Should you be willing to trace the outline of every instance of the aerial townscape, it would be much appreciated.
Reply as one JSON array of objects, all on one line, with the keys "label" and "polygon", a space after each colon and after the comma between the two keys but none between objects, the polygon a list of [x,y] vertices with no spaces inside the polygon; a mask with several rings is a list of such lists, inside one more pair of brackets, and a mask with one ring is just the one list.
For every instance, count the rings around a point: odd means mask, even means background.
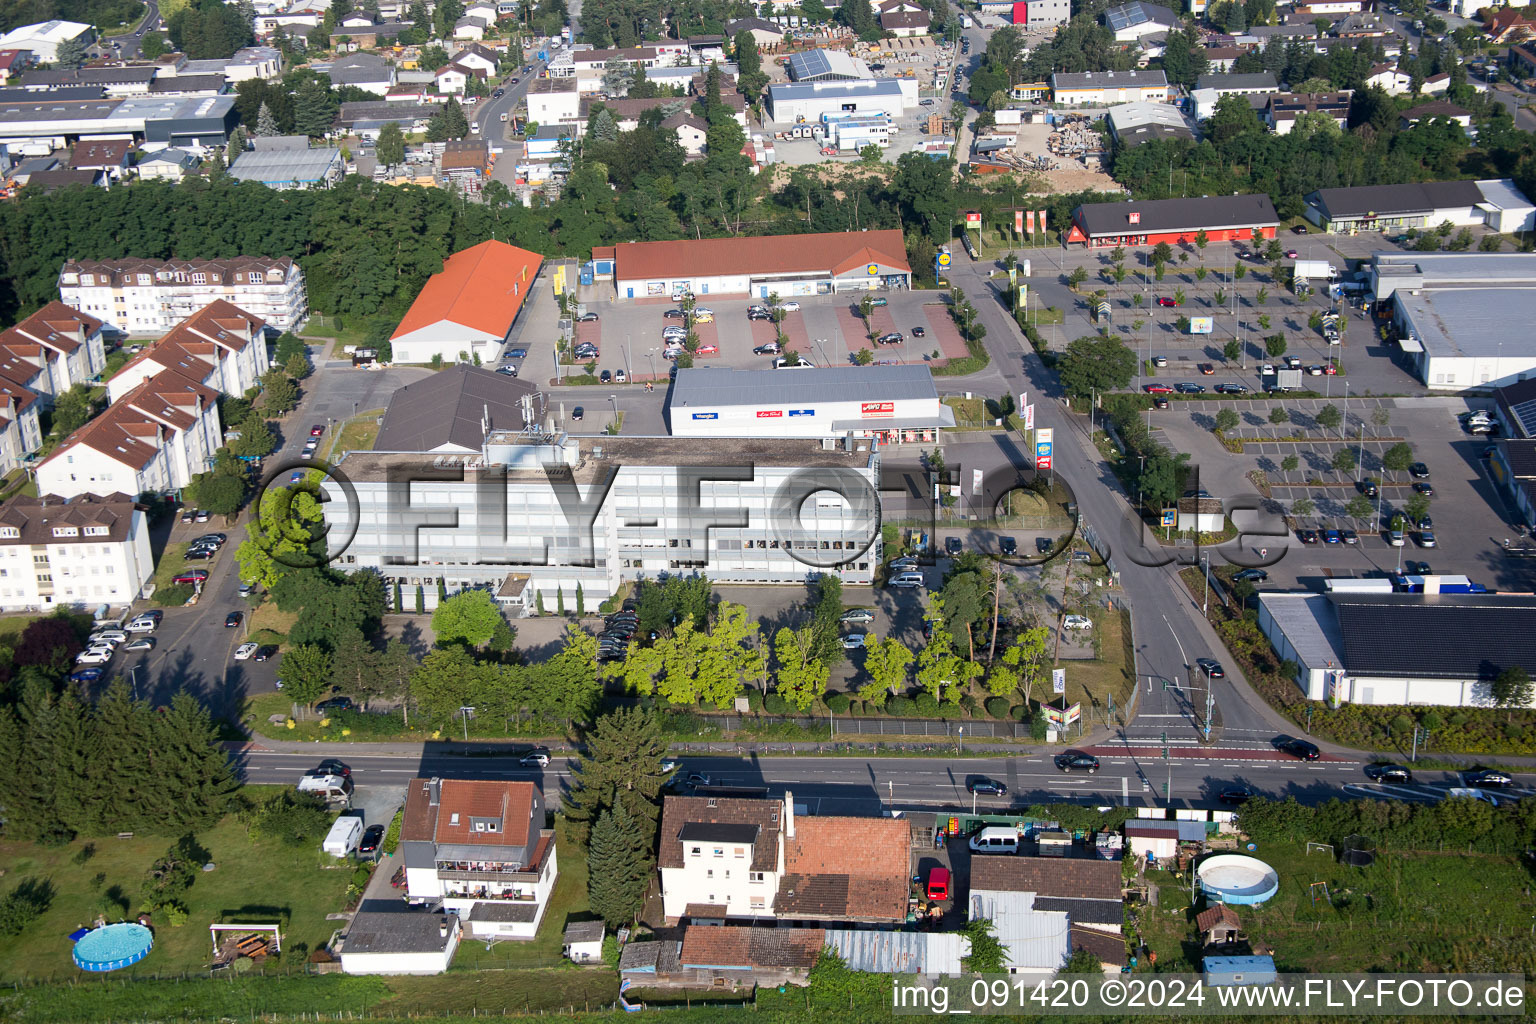
[{"label": "aerial townscape", "polygon": [[[1536,961],[1536,12],[1449,0],[764,0],[39,0],[0,11],[0,1024],[487,1019],[877,1021],[904,1015],[1246,1017],[1525,1015]],[[1483,979],[1481,1002],[1292,1003],[1308,979]],[[1223,1001],[1163,1002],[1174,983]]]}]

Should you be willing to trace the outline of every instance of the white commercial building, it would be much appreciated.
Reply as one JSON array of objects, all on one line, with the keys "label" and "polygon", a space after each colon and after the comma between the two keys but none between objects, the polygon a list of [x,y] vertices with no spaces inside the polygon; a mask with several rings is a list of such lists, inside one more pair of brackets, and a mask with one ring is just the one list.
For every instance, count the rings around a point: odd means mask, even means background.
[{"label": "white commercial building", "polygon": [[86,493],[168,494],[186,487],[194,475],[208,471],[222,441],[216,391],[177,370],[165,370],[128,392],[93,419],[72,433],[35,470],[39,493],[72,497]]},{"label": "white commercial building", "polygon": [[1054,102],[1063,106],[1109,105],[1140,102],[1163,103],[1169,99],[1168,83],[1163,70],[1148,71],[1116,71],[1052,74],[1051,81]]},{"label": "white commercial building", "polygon": [[[1280,658],[1298,666],[1295,681],[1307,698],[1341,704],[1492,707],[1491,680],[1504,668],[1536,664],[1536,596],[1527,594],[1334,592],[1326,594],[1261,592],[1258,623]],[[1425,590],[1435,590],[1442,577],[1424,577]]]},{"label": "white commercial building", "polygon": [[444,362],[490,362],[498,356],[502,345],[532,291],[542,263],[541,255],[492,239],[453,254],[444,261],[443,269],[428,280],[390,339],[395,363],[430,363],[436,358]]},{"label": "white commercial building", "polygon": [[679,437],[877,438],[882,440],[931,439],[938,429],[954,426],[953,410],[941,403],[930,372],[924,365],[912,365],[753,370],[702,368],[678,370],[668,406],[672,435]]},{"label": "white commercial building", "polygon": [[827,117],[845,116],[851,114],[884,114],[893,119],[901,117],[903,111],[918,106],[916,79],[881,78],[858,80],[832,80],[770,85],[768,99],[770,119],[777,123],[817,122]]},{"label": "white commercial building", "polygon": [[154,570],[146,512],[124,493],[83,494],[67,499],[46,493],[41,499],[18,494],[0,506],[0,610],[8,612],[45,611],[65,606],[90,611],[104,604],[121,606],[137,598]]},{"label": "white commercial building", "polygon": [[1536,255],[1520,253],[1374,253],[1367,277],[1376,302],[1389,302],[1400,345],[1420,379],[1431,389],[1452,390],[1509,384],[1536,374],[1536,351],[1529,345],[1529,325],[1536,321]]},{"label": "white commercial building", "polygon": [[50,21],[20,26],[0,36],[0,50],[30,50],[36,61],[42,63],[53,63],[57,61],[59,47],[66,42],[77,40],[85,46],[95,39],[95,32],[89,24],[60,20]]},{"label": "white commercial building", "polygon": [[1304,216],[1326,232],[1354,234],[1364,231],[1403,231],[1409,228],[1436,228],[1447,222],[1456,227],[1486,226],[1497,232],[1512,234],[1536,228],[1536,207],[1516,186],[1512,178],[1429,182],[1322,189],[1306,195]]},{"label": "white commercial building", "polygon": [[597,436],[580,438],[542,431],[536,423],[524,430],[492,429],[481,452],[467,456],[371,452],[346,452],[339,465],[355,490],[356,505],[334,480],[322,483],[333,500],[325,510],[342,568],[378,570],[411,603],[419,587],[425,606],[434,608],[439,579],[449,593],[472,588],[488,588],[513,610],[537,602],[554,609],[562,592],[568,605],[580,586],[589,605],[615,594],[624,583],[665,573],[701,573],[718,582],[803,584],[808,575],[834,570],[850,585],[872,584],[880,558],[878,515],[879,456],[866,445],[824,445],[820,440],[767,440]]},{"label": "white commercial building", "polygon": [[581,96],[577,84],[573,78],[555,78],[535,80],[529,88],[526,99],[529,122],[540,126],[581,124],[580,110]]},{"label": "white commercial building", "polygon": [[98,318],[127,334],[160,335],[220,298],[257,317],[278,331],[291,331],[301,326],[308,312],[303,270],[290,258],[238,257],[230,259],[157,261],[130,259],[105,261],[87,260],[65,262],[58,277],[61,299],[66,304]]}]

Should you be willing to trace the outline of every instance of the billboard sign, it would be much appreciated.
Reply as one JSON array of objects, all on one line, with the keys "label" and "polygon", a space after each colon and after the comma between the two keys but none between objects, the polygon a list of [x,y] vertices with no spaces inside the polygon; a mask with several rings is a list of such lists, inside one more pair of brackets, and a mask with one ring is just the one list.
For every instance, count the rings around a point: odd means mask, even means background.
[{"label": "billboard sign", "polygon": [[1065,670],[1060,668],[1052,669],[1052,685],[1053,693],[1060,694],[1065,694],[1066,690],[1065,679]]},{"label": "billboard sign", "polygon": [[1189,332],[1191,335],[1202,334],[1209,334],[1213,333],[1213,317],[1191,317],[1189,321]]},{"label": "billboard sign", "polygon": [[981,215],[979,211],[967,211],[965,215],[967,228],[979,229],[981,225]]}]

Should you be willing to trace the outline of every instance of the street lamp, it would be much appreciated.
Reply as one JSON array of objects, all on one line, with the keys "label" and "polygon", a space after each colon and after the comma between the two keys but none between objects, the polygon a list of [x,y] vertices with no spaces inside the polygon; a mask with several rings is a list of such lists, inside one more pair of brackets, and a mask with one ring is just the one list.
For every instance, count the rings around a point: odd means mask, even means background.
[{"label": "street lamp", "polygon": [[610,394],[609,399],[613,409],[613,421],[615,433],[617,433],[619,422],[619,414],[616,401],[616,395]]},{"label": "street lamp", "polygon": [[957,726],[957,756],[963,755],[963,726]]},{"label": "street lamp", "polygon": [[647,356],[650,363],[652,380],[656,377],[656,372],[654,362],[654,355],[657,350],[654,346],[647,351]]},{"label": "street lamp", "polygon": [[[1202,607],[1203,613],[1208,615],[1208,604],[1210,577],[1209,560],[1209,552],[1202,552],[1201,559],[1204,569],[1205,586]],[[1198,503],[1199,499],[1196,499],[1198,508]]]}]

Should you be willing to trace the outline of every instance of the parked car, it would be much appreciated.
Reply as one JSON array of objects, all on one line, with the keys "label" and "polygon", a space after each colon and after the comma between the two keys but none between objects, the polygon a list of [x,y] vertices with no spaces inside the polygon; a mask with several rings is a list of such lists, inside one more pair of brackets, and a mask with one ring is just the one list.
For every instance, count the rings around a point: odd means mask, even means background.
[{"label": "parked car", "polygon": [[719,347],[715,344],[706,343],[699,345],[695,352],[697,355],[713,355],[719,353]]},{"label": "parked car", "polygon": [[196,513],[195,509],[188,508],[182,510],[179,519],[180,523],[187,524],[193,523]]},{"label": "parked car", "polygon": [[[801,304],[797,301],[791,300],[780,303],[778,308],[785,312],[797,312],[801,310]],[[877,300],[876,305],[883,304],[883,302]]]},{"label": "parked car", "polygon": [[1085,616],[1073,614],[1065,616],[1063,620],[1063,627],[1067,629],[1076,630],[1087,630],[1092,629],[1093,625],[1092,620]]},{"label": "parked car", "polygon": [[1100,767],[1099,759],[1091,755],[1079,752],[1067,752],[1057,756],[1054,763],[1059,770],[1066,773],[1081,772],[1092,774],[1098,771]]},{"label": "parked car", "polygon": [[212,513],[207,510],[198,510],[194,518],[195,523],[205,523],[210,521]]},{"label": "parked car", "polygon": [[1318,544],[1318,535],[1314,530],[1308,529],[1301,529],[1297,531],[1298,538],[1302,544]]},{"label": "parked car", "polygon": [[946,553],[952,557],[959,555],[963,550],[963,544],[960,538],[952,536],[945,539],[945,545]]},{"label": "parked car", "polygon": [[862,624],[866,625],[873,622],[875,618],[874,613],[867,609],[860,608],[850,610],[846,612],[840,617],[840,621],[847,624]]},{"label": "parked car", "polygon": [[1174,387],[1164,384],[1148,384],[1143,386],[1144,393],[1153,394],[1168,394],[1173,393]]},{"label": "parked car", "polygon": [[623,369],[614,370],[614,383],[626,383],[628,379],[626,371]]},{"label": "parked car", "polygon": [[76,656],[75,663],[81,665],[100,665],[108,663],[111,659],[112,651],[93,647]]},{"label": "parked car", "polygon": [[1214,365],[1210,363],[1201,363],[1196,365],[1198,370],[1202,375],[1214,375],[1215,369]]},{"label": "parked car", "polygon": [[322,424],[315,424],[310,427],[309,436],[316,438],[321,437],[325,431],[325,426]]},{"label": "parked car", "polygon": [[321,701],[315,705],[315,709],[320,712],[335,711],[345,711],[352,710],[354,706],[352,698],[343,695],[339,695]]},{"label": "parked car", "polygon": [[202,583],[206,581],[209,575],[208,571],[201,569],[187,570],[173,577],[172,582],[178,584],[189,584],[194,585]]},{"label": "parked car", "polygon": [[381,824],[375,824],[365,828],[357,849],[359,854],[372,854],[377,852],[385,837],[386,827]]},{"label": "parked car", "polygon": [[543,768],[548,766],[550,762],[550,758],[547,753],[540,751],[535,751],[525,755],[519,759],[519,764],[526,767],[538,767]]},{"label": "parked car", "polygon": [[1053,543],[1051,539],[1046,537],[1037,537],[1035,543],[1036,549],[1038,554],[1048,554],[1053,548]]},{"label": "parked car", "polygon": [[1160,368],[1167,367],[1168,363],[1167,357],[1162,355],[1156,355],[1152,357],[1152,363],[1154,367],[1158,367]]},{"label": "parked car", "polygon": [[527,357],[527,348],[516,347],[507,350],[503,357],[509,359],[522,359]]},{"label": "parked car", "polygon": [[905,339],[903,334],[899,332],[890,332],[880,336],[876,340],[877,344],[882,345],[898,345],[904,343]]},{"label": "parked car", "polygon": [[854,633],[843,636],[842,645],[845,650],[855,650],[865,647],[866,635],[862,633]]},{"label": "parked car", "polygon": [[1340,531],[1343,542],[1347,545],[1355,545],[1359,543],[1358,533],[1351,529],[1344,529]]},{"label": "parked car", "polygon": [[1206,390],[1205,386],[1194,382],[1180,382],[1175,386],[1175,390],[1182,394],[1203,394]]},{"label": "parked car", "polygon": [[1174,297],[1160,296],[1156,300],[1158,306],[1163,307],[1175,307],[1179,306],[1179,302]]},{"label": "parked car", "polygon": [[1434,533],[1430,530],[1419,530],[1416,535],[1416,541],[1419,547],[1424,548],[1433,548],[1437,547],[1437,541]]},{"label": "parked car", "polygon": [[70,674],[69,681],[75,683],[86,683],[99,681],[105,673],[100,668],[88,667],[86,668],[78,669]]},{"label": "parked car", "polygon": [[1338,544],[1342,542],[1342,536],[1339,530],[1330,528],[1323,531],[1323,539],[1326,544]]},{"label": "parked car", "polygon": [[598,322],[599,318],[598,314],[589,312],[581,314],[574,318],[576,323]]},{"label": "parked car", "polygon": [[1418,493],[1427,496],[1433,496],[1435,492],[1431,484],[1421,481],[1412,484],[1412,489]]},{"label": "parked car", "polygon": [[254,660],[258,662],[263,662],[271,659],[277,653],[278,649],[276,645],[263,645],[258,648],[254,655]]},{"label": "parked car", "polygon": [[1153,403],[1154,407],[1160,410],[1166,410],[1170,408],[1170,400],[1163,396],[1159,395],[1153,398]]},{"label": "parked car", "polygon": [[1196,658],[1196,664],[1207,678],[1224,678],[1224,671],[1221,665],[1217,660],[1210,658]]},{"label": "parked car", "polygon": [[970,794],[977,795],[986,795],[1005,796],[1008,791],[1005,783],[983,776],[971,778],[967,783],[967,789]]},{"label": "parked car", "polygon": [[584,408],[581,406],[575,406],[572,411],[571,418],[574,421],[578,422],[582,420],[584,415]]},{"label": "parked car", "polygon": [[245,642],[238,646],[234,655],[234,660],[241,661],[252,659],[260,646],[252,642]]},{"label": "parked car", "polygon": [[1003,537],[999,539],[999,552],[1005,556],[1012,556],[1017,554],[1017,543],[1015,538],[1011,537]]},{"label": "parked car", "polygon": [[776,356],[780,354],[781,349],[777,342],[770,342],[757,346],[752,349],[753,354]]},{"label": "parked car", "polygon": [[611,371],[605,369],[600,372],[599,377],[599,382],[603,384],[608,384],[612,382],[612,376]]},{"label": "parked car", "polygon": [[871,305],[874,307],[884,307],[888,305],[888,299],[884,297],[875,297],[871,299]]},{"label": "parked car", "polygon": [[918,326],[911,328],[912,337],[920,338],[926,336],[926,329],[922,326]]},{"label": "parked car", "polygon": [[1220,394],[1247,394],[1248,388],[1241,384],[1228,382],[1215,386],[1214,391]]}]

